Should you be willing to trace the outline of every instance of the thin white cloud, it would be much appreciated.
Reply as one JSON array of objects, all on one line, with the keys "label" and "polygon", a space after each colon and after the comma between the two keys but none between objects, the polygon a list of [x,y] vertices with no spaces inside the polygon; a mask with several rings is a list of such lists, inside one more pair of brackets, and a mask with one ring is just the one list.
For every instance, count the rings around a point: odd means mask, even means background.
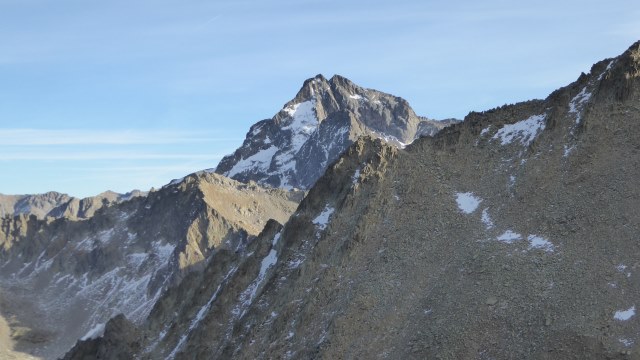
[{"label": "thin white cloud", "polygon": [[73,129],[65,130],[43,129],[0,129],[0,146],[29,146],[52,145],[128,145],[143,144],[147,145],[156,144],[172,144],[202,142],[237,141],[237,138],[209,136],[200,132],[190,131],[158,130],[89,130]]},{"label": "thin white cloud", "polygon": [[175,154],[153,153],[121,152],[101,151],[103,152],[46,152],[15,152],[11,153],[7,152],[0,153],[0,161],[75,161],[98,160],[217,160],[221,159],[224,155],[214,154]]}]

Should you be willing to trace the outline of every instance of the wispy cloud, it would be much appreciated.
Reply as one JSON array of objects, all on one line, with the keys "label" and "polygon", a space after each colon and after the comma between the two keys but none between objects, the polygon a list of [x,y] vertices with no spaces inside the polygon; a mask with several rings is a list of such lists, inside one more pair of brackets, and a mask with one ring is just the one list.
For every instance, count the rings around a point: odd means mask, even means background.
[{"label": "wispy cloud", "polygon": [[224,155],[216,154],[177,154],[155,153],[121,152],[104,151],[102,152],[24,152],[0,153],[0,161],[21,161],[25,160],[34,161],[76,161],[99,160],[217,160],[221,159]]},{"label": "wispy cloud", "polygon": [[191,131],[157,130],[86,130],[74,129],[64,130],[42,129],[0,129],[0,146],[28,146],[51,145],[133,145],[172,144],[202,142],[237,141],[241,139],[228,137],[217,137],[213,134]]}]

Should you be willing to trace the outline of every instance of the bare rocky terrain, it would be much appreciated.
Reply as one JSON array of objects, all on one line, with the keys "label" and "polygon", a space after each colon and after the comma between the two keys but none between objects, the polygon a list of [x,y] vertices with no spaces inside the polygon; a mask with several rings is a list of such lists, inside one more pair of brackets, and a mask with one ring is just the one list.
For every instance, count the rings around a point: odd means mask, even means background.
[{"label": "bare rocky terrain", "polygon": [[[0,271],[4,318],[30,319],[19,311],[29,307],[28,296],[35,292],[46,300],[66,288],[85,294],[84,285],[109,284],[91,300],[102,304],[83,316],[85,329],[105,324],[65,338],[65,345],[82,336],[63,359],[468,359],[640,359],[640,322],[635,310],[640,294],[640,238],[640,41],[618,57],[599,62],[574,82],[545,98],[469,114],[463,121],[401,147],[380,136],[358,138],[315,180],[307,193],[262,188],[209,173],[195,174],[146,196],[101,209],[87,221],[40,221],[35,216],[6,218]],[[23,333],[32,343],[15,342],[14,349],[51,357],[54,353],[33,344],[63,331],[63,320],[55,328],[25,321]],[[83,315],[82,307],[72,306],[66,317]],[[30,274],[8,291],[12,279],[23,276],[23,271]],[[100,313],[100,324],[90,316]],[[38,303],[33,312],[47,308]],[[63,354],[58,346],[54,357]],[[104,276],[114,270],[118,276]]]},{"label": "bare rocky terrain", "polygon": [[204,268],[211,250],[221,248],[237,251],[260,232],[270,218],[285,222],[303,197],[305,192],[262,188],[254,184],[243,184],[212,173],[203,172],[188,176],[147,195],[98,209],[92,217],[82,220],[65,218],[40,220],[35,214],[3,218],[0,230],[0,313],[7,321],[9,338],[3,330],[1,339],[16,351],[52,360],[63,354],[81,337],[90,338],[101,334],[108,319],[122,312],[135,324],[143,321],[157,300],[166,289],[178,283],[191,272]]},{"label": "bare rocky terrain", "polygon": [[108,330],[104,338],[79,343],[65,358],[77,360],[99,348],[107,359],[115,350],[144,359],[241,359],[302,358],[343,359],[376,358],[403,359],[639,359],[640,325],[635,311],[640,292],[638,279],[640,218],[638,209],[640,168],[640,42],[619,57],[599,62],[572,84],[545,98],[468,115],[463,122],[400,149],[376,140],[360,139],[322,175],[284,227],[270,225],[241,253],[215,252],[205,271],[161,298],[144,323],[129,329],[138,338],[119,343]]}]

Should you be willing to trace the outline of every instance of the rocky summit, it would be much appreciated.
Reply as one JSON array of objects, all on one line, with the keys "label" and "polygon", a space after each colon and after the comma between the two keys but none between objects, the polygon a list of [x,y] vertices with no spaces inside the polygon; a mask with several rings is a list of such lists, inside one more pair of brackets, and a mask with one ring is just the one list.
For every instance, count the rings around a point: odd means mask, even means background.
[{"label": "rocky summit", "polygon": [[[146,196],[99,209],[91,219],[72,222],[64,218],[49,223],[25,215],[5,219],[1,263],[0,344],[11,344],[13,353],[69,360],[100,359],[640,359],[640,322],[636,312],[640,295],[640,237],[640,41],[619,56],[599,62],[574,82],[545,98],[468,114],[464,121],[447,127],[432,136],[419,137],[404,147],[374,136],[356,138],[303,193],[245,184],[206,172],[187,177]],[[84,328],[59,340],[51,340],[71,332],[80,323]]]},{"label": "rocky summit", "polygon": [[289,102],[271,119],[260,121],[251,127],[241,147],[231,155],[224,157],[216,168],[216,172],[240,181],[252,180],[261,184],[275,187],[308,189],[347,148],[362,135],[380,138],[394,146],[403,147],[421,136],[433,135],[446,126],[458,120],[433,121],[416,115],[406,100],[379,91],[361,88],[346,78],[336,75],[327,81],[321,74],[306,81],[294,99]]}]

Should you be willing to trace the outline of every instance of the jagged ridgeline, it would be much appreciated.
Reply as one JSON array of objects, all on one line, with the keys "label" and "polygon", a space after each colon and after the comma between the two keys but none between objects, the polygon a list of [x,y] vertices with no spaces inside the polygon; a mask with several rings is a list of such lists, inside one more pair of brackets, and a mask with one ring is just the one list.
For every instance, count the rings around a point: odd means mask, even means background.
[{"label": "jagged ridgeline", "polygon": [[[0,234],[0,323],[3,348],[48,359],[54,359],[64,354],[80,338],[91,338],[102,333],[105,323],[120,312],[135,324],[143,323],[156,302],[165,290],[177,284],[191,272],[204,269],[212,251],[240,251],[258,235],[270,218],[284,223],[303,197],[304,192],[261,188],[254,183],[245,184],[211,173],[203,172],[188,176],[147,195],[101,208],[91,217],[82,221],[65,218],[40,220],[34,214],[3,218]],[[0,352],[0,357],[9,355]]]},{"label": "jagged ridgeline", "polygon": [[[422,137],[403,150],[374,139],[358,139],[322,175],[285,225],[271,223],[241,252],[217,251],[202,273],[192,274],[161,297],[145,322],[136,326],[119,317],[108,323],[103,337],[79,343],[65,358],[76,359],[99,354],[102,358],[135,357],[144,359],[369,358],[410,359],[637,359],[640,329],[635,307],[640,295],[638,282],[640,210],[640,42],[618,57],[600,62],[573,83],[552,93],[550,97],[468,115],[462,123],[446,128],[433,137]],[[123,339],[120,328],[130,335]]]},{"label": "jagged ridgeline", "polygon": [[[0,323],[0,335],[10,329],[13,353],[37,350],[38,356],[57,357],[62,347],[48,353],[53,343],[39,340],[53,338],[61,329],[40,327],[47,301],[28,307],[29,291],[39,288],[38,299],[49,299],[70,287],[84,296],[84,274],[71,269],[88,269],[89,290],[106,284],[126,291],[104,292],[52,321],[62,328],[84,307],[105,309],[103,320],[118,314],[102,326],[85,319],[75,338],[83,337],[63,358],[68,359],[272,359],[340,358],[439,359],[637,359],[640,339],[636,303],[640,296],[637,269],[640,259],[640,187],[640,42],[617,58],[600,61],[573,83],[552,93],[549,97],[468,115],[464,121],[425,137],[398,130],[379,136],[380,128],[367,123],[375,138],[352,138],[332,162],[328,154],[302,158],[302,149],[330,123],[331,95],[340,106],[335,119],[350,118],[378,101],[377,92],[348,86],[345,78],[308,80],[298,96],[272,119],[253,125],[245,144],[216,171],[274,186],[310,188],[298,206],[302,193],[245,185],[208,173],[191,176],[151,194],[99,210],[92,218],[74,223],[63,219],[40,226],[17,226],[4,241],[2,276],[2,311],[7,321]],[[301,163],[314,161],[323,172],[308,180]],[[138,287],[145,288],[135,309],[129,308],[130,299],[109,294],[135,294]],[[117,276],[107,274],[117,267],[104,262],[105,254],[120,254]],[[250,211],[243,204],[251,200],[280,204]],[[226,191],[251,191],[237,201]],[[70,229],[54,233],[52,226]],[[355,101],[345,110],[344,100]],[[281,208],[279,218],[270,212]],[[66,254],[77,250],[77,259]]]},{"label": "jagged ridgeline", "polygon": [[29,195],[8,195],[0,194],[0,217],[23,214],[26,215],[35,215],[38,219],[51,218],[85,219],[91,217],[99,209],[105,205],[122,202],[132,198],[146,195],[146,193],[138,190],[135,190],[125,194],[120,194],[110,191],[105,192],[96,196],[80,199],[69,196],[69,195],[56,192],[48,192],[43,194]]},{"label": "jagged ridgeline", "polygon": [[306,81],[294,99],[289,102],[271,119],[260,121],[251,127],[242,146],[231,155],[224,157],[216,168],[216,172],[240,181],[252,180],[262,184],[276,187],[309,189],[325,171],[354,141],[363,136],[380,138],[398,147],[403,147],[421,136],[433,135],[446,126],[459,121],[454,119],[435,121],[416,115],[406,100],[376,90],[361,88],[346,78],[336,75],[327,81],[321,74]]},{"label": "jagged ridgeline", "polygon": [[[271,140],[255,128],[270,128],[277,133],[278,159],[286,153],[293,157],[286,163],[287,172],[279,172],[288,183],[271,183],[258,176],[254,179],[270,187],[266,190],[245,177],[245,184],[205,171],[172,182],[158,191],[147,194],[136,191],[125,195],[109,192],[81,200],[54,192],[36,195],[0,195],[0,210],[3,217],[0,238],[0,339],[3,356],[25,357],[31,354],[48,359],[58,358],[80,338],[84,344],[100,343],[99,336],[116,332],[121,339],[128,339],[149,321],[155,324],[174,323],[178,321],[153,320],[162,314],[162,319],[169,319],[183,309],[185,319],[190,316],[192,288],[202,281],[218,281],[202,272],[210,262],[233,265],[236,269],[245,258],[258,262],[272,240],[263,245],[265,235],[259,236],[270,218],[275,220],[269,229],[285,224],[305,194],[290,188],[297,187],[308,188],[326,169],[361,134],[372,134],[401,147],[421,135],[432,134],[455,120],[436,122],[417,117],[404,100],[372,90],[363,89],[338,76],[328,80],[318,76],[305,82],[297,97],[267,125],[261,122],[254,126],[240,151],[261,153]],[[247,308],[260,289],[251,274],[242,272],[232,278],[238,289],[250,283],[253,290],[242,294]],[[172,332],[181,342],[166,354],[167,344],[149,348],[146,353],[168,355],[181,350],[188,337]],[[247,174],[262,168],[260,163],[240,157]],[[340,117],[351,119],[347,127],[326,127]],[[302,150],[320,146],[325,157],[318,158],[315,151]],[[364,112],[376,112],[367,123],[362,122]],[[296,171],[305,179],[303,186],[297,179]],[[338,142],[328,143],[346,134],[346,138]],[[324,95],[324,100],[315,96],[316,90]],[[298,161],[310,168],[295,167]],[[122,314],[111,323],[105,324],[117,314]],[[166,300],[177,294],[179,301]],[[273,189],[277,184],[286,190]],[[259,274],[266,276],[266,267]],[[121,359],[123,352],[113,357]]]}]

